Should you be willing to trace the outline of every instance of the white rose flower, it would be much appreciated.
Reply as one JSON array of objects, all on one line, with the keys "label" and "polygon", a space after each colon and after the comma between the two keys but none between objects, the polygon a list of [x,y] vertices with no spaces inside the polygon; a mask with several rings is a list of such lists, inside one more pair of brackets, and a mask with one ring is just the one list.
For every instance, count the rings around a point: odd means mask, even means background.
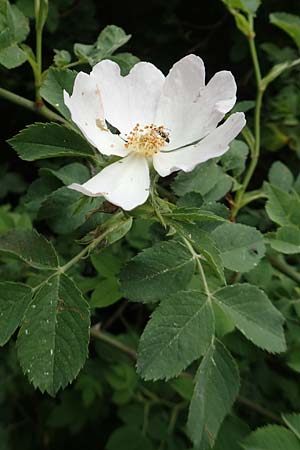
[{"label": "white rose flower", "polygon": [[[76,76],[72,96],[64,91],[64,101],[70,111],[72,119],[80,129],[88,141],[104,155],[118,155],[121,159],[107,166],[99,173],[82,185],[74,183],[68,187],[89,196],[103,196],[110,202],[126,210],[131,210],[147,201],[150,185],[149,167],[150,163],[161,177],[165,177],[175,171],[181,170],[188,172],[194,169],[198,164],[222,155],[228,150],[230,142],[240,133],[246,122],[243,113],[234,113],[222,124],[218,126],[224,115],[230,111],[236,102],[236,82],[230,71],[217,72],[205,86],[205,69],[202,59],[194,55],[188,55],[176,63],[166,77],[153,64],[142,62],[136,64],[127,76],[121,76],[119,66],[110,60],[104,60],[95,65],[90,74],[81,72]],[[116,128],[121,134],[113,134],[107,124]]]}]

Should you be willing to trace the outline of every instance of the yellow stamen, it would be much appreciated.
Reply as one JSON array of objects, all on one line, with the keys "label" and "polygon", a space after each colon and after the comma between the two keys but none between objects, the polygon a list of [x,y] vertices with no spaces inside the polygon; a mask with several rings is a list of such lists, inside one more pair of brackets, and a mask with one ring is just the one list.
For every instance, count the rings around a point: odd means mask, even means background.
[{"label": "yellow stamen", "polygon": [[169,134],[165,131],[164,126],[156,126],[152,124],[141,127],[140,124],[136,124],[132,131],[129,134],[125,146],[129,151],[137,153],[144,156],[149,157],[159,152],[161,148],[165,146],[168,141]]}]

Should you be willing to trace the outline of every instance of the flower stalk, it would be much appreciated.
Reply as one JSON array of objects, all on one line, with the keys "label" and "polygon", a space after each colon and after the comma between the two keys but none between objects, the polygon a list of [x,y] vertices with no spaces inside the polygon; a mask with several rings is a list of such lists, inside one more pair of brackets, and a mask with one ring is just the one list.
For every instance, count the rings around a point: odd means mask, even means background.
[{"label": "flower stalk", "polygon": [[14,93],[4,88],[0,88],[0,96],[8,101],[24,108],[38,114],[43,117],[51,121],[55,121],[61,123],[67,124],[68,122],[62,117],[51,110],[43,104],[41,105],[37,105],[36,102],[30,100],[24,97]]},{"label": "flower stalk", "polygon": [[253,16],[249,15],[249,25],[252,32],[249,34],[248,39],[249,45],[255,76],[257,88],[256,102],[254,118],[254,141],[252,145],[250,145],[250,152],[251,160],[244,179],[241,186],[236,195],[232,212],[232,217],[236,217],[243,204],[243,198],[248,186],[255,171],[259,158],[260,153],[261,131],[261,112],[263,95],[265,90],[265,87],[262,82],[262,76],[255,42],[254,23]]},{"label": "flower stalk", "polygon": [[35,16],[36,43],[36,70],[34,70],[35,83],[36,93],[36,100],[37,104],[41,103],[42,101],[40,94],[40,88],[42,84],[42,43],[43,29],[47,18],[48,12],[48,0],[35,0],[34,4]]}]

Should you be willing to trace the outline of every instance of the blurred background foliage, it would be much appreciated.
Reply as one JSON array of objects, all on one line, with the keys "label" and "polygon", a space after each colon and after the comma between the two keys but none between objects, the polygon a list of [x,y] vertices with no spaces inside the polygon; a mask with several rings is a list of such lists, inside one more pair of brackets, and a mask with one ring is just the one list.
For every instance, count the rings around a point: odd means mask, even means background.
[{"label": "blurred background foliage", "polygon": [[[54,399],[35,391],[22,374],[15,355],[15,348],[11,343],[0,350],[0,450],[29,449],[62,449],[66,446],[73,449],[143,450],[184,450],[190,446],[183,430],[186,419],[186,406],[191,394],[191,380],[182,378],[166,383],[146,383],[137,378],[131,357],[98,340],[90,346],[90,359],[76,381]],[[204,59],[208,78],[218,70],[227,69],[232,71],[237,79],[239,101],[254,99],[255,79],[246,41],[236,28],[232,18],[220,1],[163,0],[119,2],[88,0],[52,0],[44,38],[44,65],[49,66],[54,58],[53,49],[71,51],[75,41],[85,44],[93,43],[101,30],[108,24],[118,25],[133,36],[122,51],[129,51],[142,60],[151,61],[166,73],[174,62],[189,53],[196,53]],[[235,415],[226,419],[215,447],[219,450],[240,450],[239,440],[252,428],[278,419],[269,414],[269,407],[274,413],[299,408],[300,390],[299,383],[300,363],[299,320],[294,320],[295,315],[300,317],[300,310],[296,302],[283,303],[286,298],[294,299],[294,284],[289,278],[277,272],[268,261],[263,260],[258,267],[246,275],[246,279],[263,288],[271,298],[281,299],[284,316],[292,318],[288,326],[289,354],[277,359],[256,349],[237,332],[225,336],[225,342],[239,362],[243,383],[239,400],[235,406]],[[94,306],[110,306],[94,313],[93,322],[101,321],[105,329],[118,335],[125,343],[134,348],[149,315],[149,308],[120,301],[120,295],[115,275],[129,256],[159,239],[160,230],[141,220],[136,222],[126,241],[117,244],[92,260],[93,265],[82,275],[74,274],[85,293],[93,292],[91,301]],[[30,228],[39,186],[28,188],[45,162],[33,164],[21,160],[5,142],[28,124],[40,119],[32,113],[1,99],[0,201],[0,234],[12,228]],[[252,189],[260,187],[274,161],[283,161],[297,177],[295,168],[300,156],[300,68],[287,72],[273,84],[265,97],[263,107],[263,137],[261,162],[252,182]],[[297,57],[297,51],[288,36],[269,23],[269,14],[278,10],[300,15],[299,0],[264,0],[260,8],[256,22],[258,50],[264,74],[276,63]],[[2,67],[0,71],[0,86],[30,98],[34,98],[34,89],[30,67],[26,64],[13,73]],[[55,235],[56,246],[66,258],[71,252],[75,236],[72,229],[61,230],[59,219],[56,215],[50,227],[41,219],[37,228],[45,234]],[[25,267],[17,261],[4,261],[0,267],[0,280],[16,280],[35,275],[21,272]],[[270,224],[259,203],[255,209],[242,211],[243,221],[265,231]],[[33,15],[32,0],[17,0],[17,6],[29,17]],[[54,190],[63,186],[59,180],[44,173]],[[104,304],[98,305],[97,289],[107,293]],[[64,213],[64,205],[60,205],[58,216]],[[33,209],[24,206],[26,201]]]}]

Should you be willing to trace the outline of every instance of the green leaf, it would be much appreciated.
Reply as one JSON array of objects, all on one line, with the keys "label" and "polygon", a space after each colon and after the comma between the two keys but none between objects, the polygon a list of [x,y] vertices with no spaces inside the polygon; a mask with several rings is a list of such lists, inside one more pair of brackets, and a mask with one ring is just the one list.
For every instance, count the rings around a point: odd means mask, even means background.
[{"label": "green leaf", "polygon": [[57,170],[53,170],[48,168],[43,168],[38,172],[42,175],[52,175],[62,182],[63,184],[67,186],[73,182],[77,182],[81,184],[87,181],[90,177],[90,173],[88,169],[85,165],[75,162],[76,163],[71,163],[64,166]]},{"label": "green leaf", "polygon": [[128,217],[123,220],[116,229],[112,230],[107,236],[106,241],[108,245],[111,245],[121,239],[129,232],[131,228],[133,223],[133,219],[132,217]]},{"label": "green leaf", "polygon": [[229,412],[233,403],[237,396],[239,388],[239,376],[238,369],[235,362],[226,348],[219,342],[214,342],[204,357],[199,367],[196,377],[194,392],[190,406],[187,426],[189,434],[196,447],[205,449],[214,445],[219,429],[225,417]]},{"label": "green leaf", "polygon": [[95,45],[91,44],[85,44],[75,43],[73,49],[74,53],[78,58],[81,62],[86,62],[93,66],[94,64],[94,58],[96,62],[97,62],[101,60],[101,58],[97,61],[96,57],[98,53],[96,49],[95,50]]},{"label": "green leaf", "polygon": [[95,269],[103,276],[108,278],[118,274],[120,271],[122,263],[120,256],[113,254],[111,247],[101,249],[100,253],[93,253],[91,256],[91,261]]},{"label": "green leaf", "polygon": [[211,160],[203,164],[198,165],[194,170],[188,173],[180,172],[176,177],[172,184],[172,188],[177,196],[182,196],[191,192],[195,192],[199,193],[203,196],[207,193],[214,187],[217,182],[220,168],[214,163],[215,162]]},{"label": "green leaf", "polygon": [[106,445],[106,450],[142,450],[153,450],[153,446],[146,436],[137,428],[132,426],[123,426],[123,427],[116,429],[111,435]]},{"label": "green leaf", "polygon": [[[54,58],[53,56],[54,64],[59,68],[63,67],[66,65],[70,63],[72,58],[70,52],[66,50],[62,50],[54,49]],[[64,69],[67,70],[69,69]]]},{"label": "green leaf", "polygon": [[170,381],[169,384],[180,396],[182,398],[189,401],[191,400],[194,388],[193,378],[188,375],[186,376],[181,376]]},{"label": "green leaf", "polygon": [[29,21],[19,9],[16,5],[12,5],[6,0],[1,0],[0,5],[0,63],[9,69],[16,67],[24,63],[27,58],[26,54],[19,46],[27,37],[29,33]]},{"label": "green leaf", "polygon": [[66,387],[77,375],[84,363],[87,356],[88,349],[90,321],[89,316],[89,307],[81,293],[71,279],[64,275],[57,275],[50,278],[38,291],[26,312],[18,337],[17,343],[18,355],[23,370],[28,376],[31,382],[43,392],[47,392],[53,396],[62,388]]},{"label": "green leaf", "polygon": [[[93,210],[97,209],[102,203],[103,199],[99,197],[89,198],[91,197],[82,197],[80,193],[70,189],[64,186],[58,189],[49,195],[42,204],[38,216],[41,219],[47,219],[48,223],[54,231],[60,234],[67,234],[75,230],[86,222],[88,218],[88,214]],[[82,199],[82,204],[80,203]]]},{"label": "green leaf", "polygon": [[13,193],[22,194],[27,188],[27,184],[24,180],[22,175],[18,173],[14,172],[7,171],[3,167],[3,170],[0,169],[1,184],[0,189],[0,198],[2,198],[6,197],[9,192]]},{"label": "green leaf", "polygon": [[223,197],[230,189],[232,182],[231,180],[213,160],[209,161],[199,165],[192,171],[188,173],[181,172],[176,176],[175,180],[172,184],[172,188],[176,194],[176,195],[181,196],[191,192],[196,192],[202,195],[204,199],[208,201],[217,200]]},{"label": "green leaf", "polygon": [[183,244],[178,242],[170,241],[157,243],[151,248],[145,250],[132,259],[121,272],[121,287],[124,294],[129,300],[144,302],[152,302],[162,300],[169,295],[185,288],[192,277],[195,265],[193,257]]},{"label": "green leaf", "polygon": [[246,162],[249,150],[248,146],[242,141],[238,140],[234,140],[230,145],[230,149],[223,155],[220,162],[226,171],[231,170],[235,176],[240,175],[245,169]]},{"label": "green leaf", "polygon": [[72,93],[74,81],[78,72],[67,69],[62,69],[50,68],[47,72],[46,77],[41,87],[40,92],[41,96],[50,104],[62,114],[65,118],[69,120],[71,116],[69,110],[64,103],[63,92],[65,90],[70,94]]},{"label": "green leaf", "polygon": [[23,14],[31,19],[35,18],[34,17],[34,2],[31,1],[33,0],[17,0],[16,3],[16,4]]},{"label": "green leaf", "polygon": [[14,149],[23,160],[30,161],[47,158],[70,156],[79,157],[93,157],[93,151],[91,147],[84,138],[74,131],[64,126],[53,123],[37,123],[27,127],[18,134],[8,141]]},{"label": "green leaf", "polygon": [[[246,100],[242,101],[238,101],[235,105],[231,111],[231,113],[238,112],[247,112],[255,108],[255,101],[251,100]],[[237,140],[234,140],[233,143],[237,142],[237,141]],[[238,142],[243,142],[245,144],[243,141],[238,141]]]},{"label": "green leaf", "polygon": [[264,292],[255,286],[247,284],[237,284],[223,288],[215,293],[214,297],[223,310],[232,320],[240,331],[250,340],[256,345],[270,352],[275,353],[283,352],[286,348],[283,326],[284,322],[284,318],[278,310],[273,305]]},{"label": "green leaf", "polygon": [[241,224],[226,223],[219,226],[212,232],[212,236],[215,241],[220,251],[224,266],[231,270],[239,272],[247,272],[256,266],[265,253],[265,247],[262,234],[254,228]]},{"label": "green leaf", "polygon": [[4,234],[13,229],[23,230],[32,230],[32,222],[30,216],[25,212],[21,213],[11,212],[10,210],[10,206],[6,205],[0,206],[0,234]]},{"label": "green leaf", "polygon": [[250,430],[246,423],[237,417],[233,416],[228,416],[224,421],[220,429],[217,440],[214,450],[242,450],[241,442],[244,437],[248,434]]},{"label": "green leaf", "polygon": [[115,303],[122,298],[122,296],[118,280],[114,277],[110,277],[112,278],[105,279],[98,282],[96,288],[93,292],[91,297],[90,306],[94,308],[103,308],[111,305]]},{"label": "green leaf", "polygon": [[170,218],[177,221],[181,221],[190,223],[194,221],[212,221],[223,222],[226,220],[222,217],[217,215],[210,211],[199,208],[180,207],[175,209],[171,212],[162,212],[163,217]]},{"label": "green leaf", "polygon": [[300,194],[300,173],[299,173],[295,181],[294,188],[297,193]]},{"label": "green leaf", "polygon": [[269,425],[258,429],[251,433],[242,443],[242,447],[246,450],[300,450],[300,441],[296,438],[292,432],[281,426],[275,425]]},{"label": "green leaf", "polygon": [[209,233],[203,230],[199,226],[192,224],[174,224],[175,229],[185,236],[185,237],[192,245],[196,252],[200,254],[214,271],[221,280],[225,283],[224,270],[222,259],[219,251],[215,244],[214,240],[210,237]]},{"label": "green leaf", "polygon": [[246,11],[253,14],[255,14],[260,5],[261,5],[262,1],[263,0],[240,0],[244,8],[248,10]]},{"label": "green leaf", "polygon": [[268,177],[270,182],[273,186],[277,187],[284,191],[288,191],[291,189],[294,182],[294,178],[293,175],[290,170],[286,165],[279,161],[275,161],[272,165],[269,171]]},{"label": "green leaf", "polygon": [[239,9],[245,13],[255,14],[255,13],[260,5],[262,0],[222,0],[229,9],[234,8],[235,8]]},{"label": "green leaf", "polygon": [[10,45],[10,46],[3,49],[0,49],[0,64],[1,64],[8,69],[12,69],[17,67],[23,64],[27,59],[26,53],[17,45],[15,44]]},{"label": "green leaf", "polygon": [[142,335],[139,346],[137,368],[139,374],[146,380],[168,379],[176,376],[182,372],[190,363],[204,354],[207,350],[210,344],[214,334],[214,317],[210,301],[204,294],[199,291],[182,291],[171,296],[162,302],[155,310]]},{"label": "green leaf", "polygon": [[300,438],[300,414],[298,413],[294,413],[290,414],[282,414],[282,417],[285,423],[289,428],[295,435],[299,440]]},{"label": "green leaf", "polygon": [[[123,29],[114,25],[109,25],[101,31],[95,44],[89,45],[76,43],[74,46],[74,52],[80,61],[89,63],[92,66],[103,59],[110,58],[113,53],[119,48],[125,44],[131,37],[131,35],[126,35]],[[124,63],[124,56],[123,61]]]},{"label": "green leaf", "polygon": [[10,338],[17,329],[32,298],[32,290],[27,286],[21,283],[5,282],[1,282],[0,285],[0,346],[4,345]]},{"label": "green leaf", "polygon": [[271,237],[270,241],[272,248],[279,252],[286,254],[295,254],[300,253],[300,229],[295,226],[285,226],[278,229],[274,239]]},{"label": "green leaf", "polygon": [[220,339],[227,334],[233,332],[235,329],[235,325],[231,318],[226,314],[224,312],[216,302],[212,303],[215,319],[215,333],[216,337]]},{"label": "green leaf", "polygon": [[272,221],[282,226],[289,225],[294,225],[299,226],[300,222],[300,197],[296,192],[288,193],[276,187],[271,185],[267,185],[268,200],[266,204],[266,210],[269,217]]},{"label": "green leaf", "polygon": [[4,1],[7,5],[7,17],[10,28],[11,35],[14,41],[18,43],[25,41],[28,36],[30,31],[28,18],[24,15],[16,5],[10,5],[10,3]]},{"label": "green leaf", "polygon": [[278,12],[270,14],[270,22],[287,33],[294,41],[299,50],[300,48],[300,17],[296,15],[283,12]]},{"label": "green leaf", "polygon": [[127,35],[123,29],[114,25],[108,25],[102,30],[97,39],[96,44],[97,49],[101,50],[103,57],[107,57],[111,55],[119,48],[125,44],[131,39],[131,35]]},{"label": "green leaf", "polygon": [[12,230],[7,233],[0,236],[0,253],[10,255],[20,259],[31,266],[41,270],[46,270],[58,268],[58,260],[57,255],[51,243],[46,238],[39,234],[34,230]]},{"label": "green leaf", "polygon": [[33,213],[37,213],[42,203],[50,194],[61,186],[61,182],[55,178],[51,176],[45,176],[38,178],[30,185],[24,198],[25,204],[28,211]]},{"label": "green leaf", "polygon": [[121,70],[121,74],[124,76],[128,74],[135,64],[136,64],[140,61],[137,57],[130,53],[119,53],[117,54],[109,57],[109,59],[115,62],[119,65]]}]

